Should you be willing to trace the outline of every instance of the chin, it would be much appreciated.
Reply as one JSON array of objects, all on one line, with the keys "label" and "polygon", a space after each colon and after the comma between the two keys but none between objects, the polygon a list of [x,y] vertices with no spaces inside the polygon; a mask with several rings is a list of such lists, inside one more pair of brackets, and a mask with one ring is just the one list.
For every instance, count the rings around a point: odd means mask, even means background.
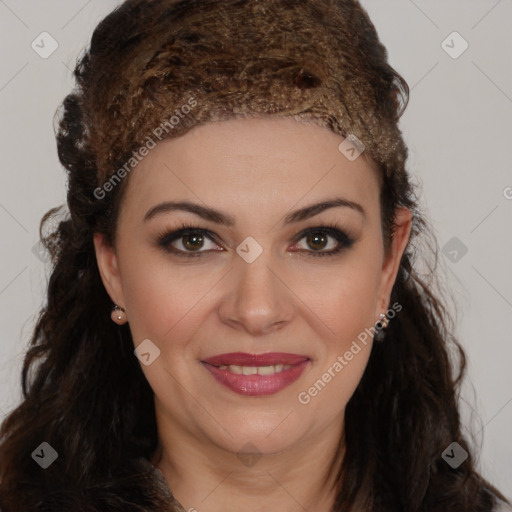
[{"label": "chin", "polygon": [[237,454],[244,451],[253,451],[263,454],[272,454],[281,452],[299,443],[307,434],[310,429],[305,421],[298,422],[297,414],[290,409],[287,413],[279,412],[262,414],[256,411],[243,413],[223,414],[224,421],[221,426],[216,424],[214,430],[212,422],[205,426],[204,434],[211,439],[212,443],[225,450]]}]

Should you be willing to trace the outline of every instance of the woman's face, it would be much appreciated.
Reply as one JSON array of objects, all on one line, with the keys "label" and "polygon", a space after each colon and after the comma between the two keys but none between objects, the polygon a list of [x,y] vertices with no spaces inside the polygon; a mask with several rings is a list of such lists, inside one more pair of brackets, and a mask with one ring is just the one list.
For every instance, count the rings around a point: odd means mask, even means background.
[{"label": "woman's face", "polygon": [[[94,239],[102,279],[113,302],[125,308],[135,346],[143,343],[141,367],[154,392],[158,423],[180,435],[236,453],[248,444],[263,454],[299,447],[329,432],[340,434],[345,406],[362,377],[372,346],[368,331],[388,308],[391,290],[410,229],[410,212],[398,209],[396,235],[390,253],[384,254],[376,170],[362,155],[351,162],[338,147],[344,138],[315,125],[288,119],[266,119],[229,120],[200,126],[181,137],[158,143],[131,173],[120,213],[115,249],[109,248],[98,233]],[[195,231],[178,233],[184,226]]]}]

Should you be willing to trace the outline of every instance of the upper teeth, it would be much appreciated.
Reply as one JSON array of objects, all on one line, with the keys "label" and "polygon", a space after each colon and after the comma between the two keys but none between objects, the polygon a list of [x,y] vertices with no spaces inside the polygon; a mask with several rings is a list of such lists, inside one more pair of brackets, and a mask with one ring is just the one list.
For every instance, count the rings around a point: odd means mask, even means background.
[{"label": "upper teeth", "polygon": [[219,366],[219,369],[226,370],[236,374],[251,375],[273,375],[274,373],[278,373],[291,367],[291,365],[276,364],[278,365],[263,366],[257,367],[251,366],[225,365]]}]

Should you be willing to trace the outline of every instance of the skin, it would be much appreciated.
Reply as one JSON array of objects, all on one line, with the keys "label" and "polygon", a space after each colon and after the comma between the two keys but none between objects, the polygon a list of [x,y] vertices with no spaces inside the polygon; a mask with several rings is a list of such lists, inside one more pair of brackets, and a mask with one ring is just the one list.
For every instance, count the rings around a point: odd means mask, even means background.
[{"label": "skin", "polygon": [[[345,407],[363,375],[371,349],[371,340],[324,388],[305,405],[300,403],[297,394],[308,390],[348,349],[360,333],[373,325],[388,308],[401,257],[410,236],[412,214],[405,208],[396,211],[396,231],[390,250],[385,254],[381,228],[377,167],[365,154],[350,162],[337,148],[344,138],[316,125],[288,118],[260,119],[252,118],[203,124],[181,137],[160,142],[131,173],[119,216],[115,247],[109,247],[100,233],[93,237],[102,280],[113,302],[125,308],[135,346],[149,338],[162,352],[150,366],[140,365],[154,393],[160,444],[152,459],[185,509],[194,508],[200,512],[272,510],[326,512],[334,502],[333,471],[342,460],[334,458],[342,433]],[[299,380],[275,394],[261,397],[239,395],[218,383],[199,362],[204,358],[227,352],[286,352],[308,356],[311,360]],[[167,252],[156,242],[160,233],[180,229],[182,221],[214,233],[219,240],[204,238],[204,244],[183,246],[184,237],[173,242],[173,247],[196,254],[195,247],[204,253],[189,259]],[[231,228],[180,210],[160,214],[144,222],[145,213],[160,202],[185,200],[219,210],[235,218]],[[312,253],[328,251],[338,246],[336,239],[322,231],[319,245],[307,237],[296,238],[304,229],[334,223],[356,241],[333,256],[315,257]],[[332,207],[303,220],[285,226],[282,219],[292,211],[339,196],[362,206],[364,214],[350,207]],[[247,263],[235,250],[248,235],[254,238],[264,251],[253,263]],[[248,444],[260,457],[252,461],[240,454]]]}]

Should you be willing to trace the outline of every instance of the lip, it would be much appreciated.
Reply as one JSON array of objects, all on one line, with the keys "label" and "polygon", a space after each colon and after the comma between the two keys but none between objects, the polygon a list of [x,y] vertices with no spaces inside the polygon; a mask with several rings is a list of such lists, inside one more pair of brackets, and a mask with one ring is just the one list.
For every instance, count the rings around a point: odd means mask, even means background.
[{"label": "lip", "polygon": [[294,365],[310,359],[306,356],[288,353],[270,353],[260,354],[238,353],[226,353],[205,359],[204,362],[214,366],[230,365],[251,366],[262,366],[282,364]]},{"label": "lip", "polygon": [[[262,396],[274,394],[289,386],[300,377],[310,362],[308,357],[295,354],[281,353],[253,354],[241,353],[231,353],[215,356],[200,362],[218,382],[236,393],[247,396]],[[246,366],[269,366],[278,364],[290,365],[292,367],[272,375],[246,375],[233,373],[226,369],[222,369],[218,367],[231,365]]]}]

